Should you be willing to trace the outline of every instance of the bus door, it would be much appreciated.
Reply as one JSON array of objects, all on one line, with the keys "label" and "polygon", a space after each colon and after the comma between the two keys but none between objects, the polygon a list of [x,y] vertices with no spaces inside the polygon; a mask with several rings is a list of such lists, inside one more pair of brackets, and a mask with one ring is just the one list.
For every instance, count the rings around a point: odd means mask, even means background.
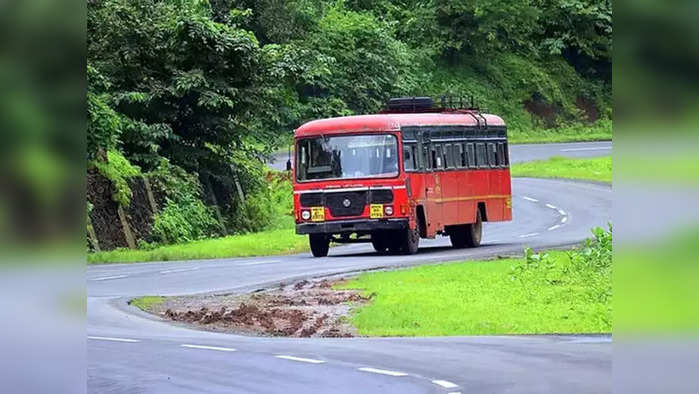
[{"label": "bus door", "polygon": [[429,167],[425,173],[425,180],[424,185],[425,189],[426,203],[425,207],[427,223],[427,232],[429,237],[433,237],[437,231],[441,229],[443,224],[442,213],[442,188],[440,174],[443,169],[444,164],[441,150],[441,146],[437,146],[432,144],[424,145],[428,153],[426,163]]}]

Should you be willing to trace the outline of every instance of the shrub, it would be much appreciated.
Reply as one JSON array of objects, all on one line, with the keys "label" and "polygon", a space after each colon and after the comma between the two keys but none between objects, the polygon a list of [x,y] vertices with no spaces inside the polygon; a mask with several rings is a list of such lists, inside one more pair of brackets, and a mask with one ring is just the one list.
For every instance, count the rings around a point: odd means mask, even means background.
[{"label": "shrub", "polygon": [[252,232],[273,229],[287,228],[293,226],[293,221],[291,215],[293,211],[293,195],[291,181],[283,174],[270,171],[266,177],[266,185],[247,197],[245,205],[235,210],[235,214],[229,217],[229,221],[230,227],[242,232]]},{"label": "shrub", "polygon": [[535,253],[529,248],[525,249],[525,257],[521,263],[511,267],[509,276],[510,280],[519,282],[525,287],[535,287],[530,285],[537,285],[544,284],[553,286],[560,285],[577,285],[588,290],[586,292],[591,301],[606,305],[611,309],[612,288],[611,283],[612,247],[612,227],[610,223],[608,232],[598,227],[591,230],[595,238],[586,240],[582,248],[567,252],[568,262],[553,259],[548,253]]},{"label": "shrub", "polygon": [[189,195],[183,197],[176,202],[168,198],[164,209],[154,217],[154,222],[152,234],[156,242],[163,243],[182,243],[214,236],[218,234],[219,226],[211,209],[195,196]]},{"label": "shrub", "polygon": [[114,192],[112,197],[114,201],[125,207],[130,205],[130,201],[132,196],[132,192],[127,182],[127,178],[141,175],[140,167],[132,165],[119,151],[107,151],[107,161],[96,160],[92,162],[99,172],[103,176],[110,180],[114,189]]}]

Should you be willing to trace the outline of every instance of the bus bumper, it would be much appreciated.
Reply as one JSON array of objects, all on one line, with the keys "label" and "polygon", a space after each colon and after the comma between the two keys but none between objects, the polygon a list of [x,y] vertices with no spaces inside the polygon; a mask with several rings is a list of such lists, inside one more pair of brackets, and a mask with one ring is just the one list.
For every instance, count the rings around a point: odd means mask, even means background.
[{"label": "bus bumper", "polygon": [[336,234],[360,232],[369,232],[381,230],[394,230],[407,229],[410,223],[406,217],[401,219],[371,219],[349,220],[341,220],[318,223],[306,223],[296,224],[296,234]]}]

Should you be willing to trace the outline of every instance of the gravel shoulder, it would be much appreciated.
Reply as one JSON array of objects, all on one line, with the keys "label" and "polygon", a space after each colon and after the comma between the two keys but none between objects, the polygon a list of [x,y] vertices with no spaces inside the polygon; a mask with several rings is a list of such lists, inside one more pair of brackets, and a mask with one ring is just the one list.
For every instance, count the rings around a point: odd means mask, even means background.
[{"label": "gravel shoulder", "polygon": [[[185,324],[203,330],[258,336],[312,337],[352,337],[357,335],[356,329],[349,323],[349,316],[353,309],[370,302],[373,295],[366,296],[355,290],[334,290],[333,285],[343,283],[344,279],[330,281],[324,279],[313,281],[304,280],[299,282],[249,294],[200,295],[164,297],[161,302],[148,305],[143,310],[167,320]],[[131,304],[137,304],[137,299]]]}]

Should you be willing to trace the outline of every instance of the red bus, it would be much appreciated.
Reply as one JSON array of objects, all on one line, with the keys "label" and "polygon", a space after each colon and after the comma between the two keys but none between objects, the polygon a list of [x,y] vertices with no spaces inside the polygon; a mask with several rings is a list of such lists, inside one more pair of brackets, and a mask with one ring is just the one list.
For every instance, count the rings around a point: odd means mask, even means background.
[{"label": "red bus", "polygon": [[511,186],[506,125],[500,117],[482,113],[472,108],[434,108],[429,100],[427,106],[405,105],[407,99],[391,99],[396,104],[380,114],[342,117],[311,121],[295,130],[295,150],[293,172],[294,208],[297,234],[308,234],[312,254],[316,257],[327,256],[329,243],[371,242],[377,252],[412,254],[417,252],[420,238],[434,238],[437,234],[448,235],[454,248],[477,247],[481,241],[482,221],[511,221]]}]

